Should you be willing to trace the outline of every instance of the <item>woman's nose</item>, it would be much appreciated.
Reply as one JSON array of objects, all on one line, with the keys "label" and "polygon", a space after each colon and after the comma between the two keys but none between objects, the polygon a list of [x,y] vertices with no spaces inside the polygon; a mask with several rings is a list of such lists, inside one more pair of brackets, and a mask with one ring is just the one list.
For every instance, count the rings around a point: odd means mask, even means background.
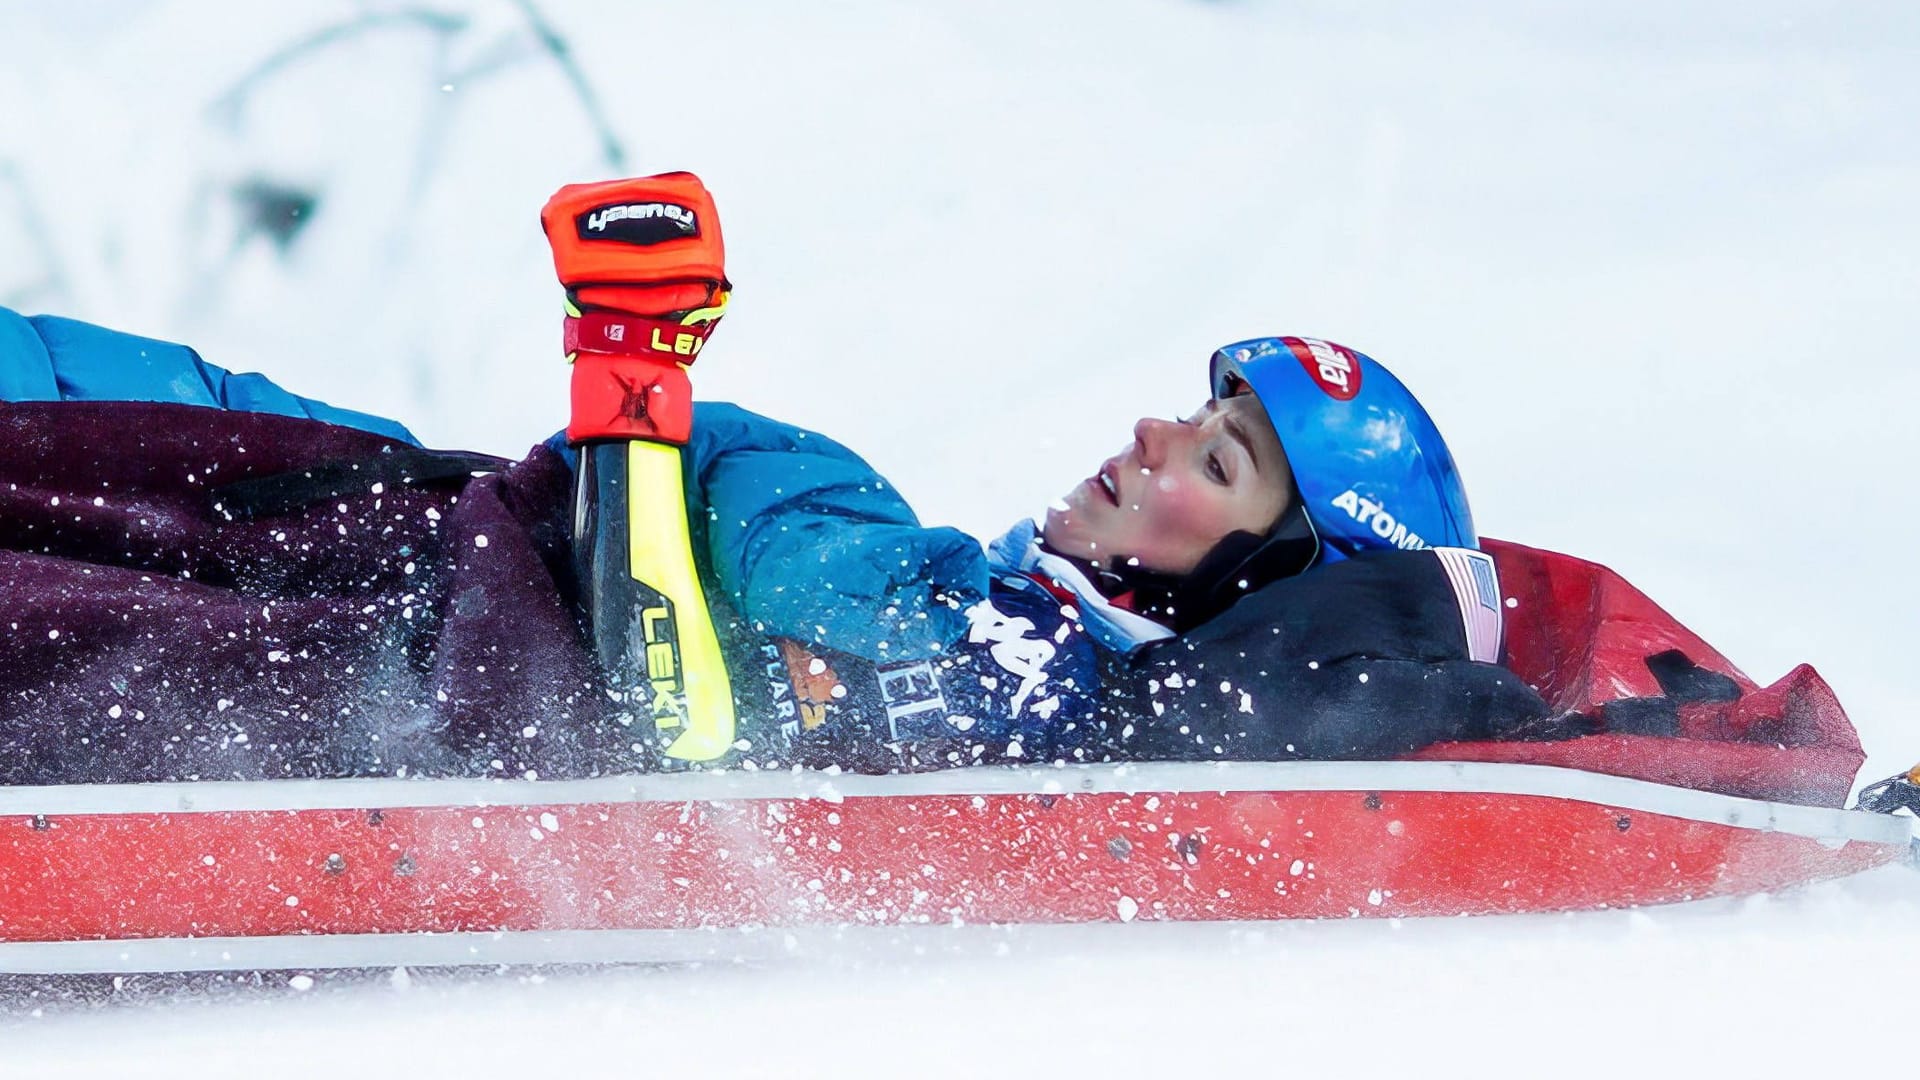
[{"label": "woman's nose", "polygon": [[1133,431],[1135,440],[1140,448],[1139,456],[1143,467],[1156,468],[1162,465],[1165,459],[1168,443],[1176,428],[1181,427],[1178,423],[1155,417],[1142,417],[1137,421]]}]

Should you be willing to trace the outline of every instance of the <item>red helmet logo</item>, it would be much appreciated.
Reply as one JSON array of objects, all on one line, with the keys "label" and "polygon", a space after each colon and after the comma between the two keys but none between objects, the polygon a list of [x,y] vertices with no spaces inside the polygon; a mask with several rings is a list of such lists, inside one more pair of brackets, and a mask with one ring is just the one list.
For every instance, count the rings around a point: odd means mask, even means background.
[{"label": "red helmet logo", "polygon": [[1303,368],[1328,395],[1340,401],[1351,401],[1360,390],[1362,373],[1357,356],[1353,351],[1342,346],[1316,339],[1286,337],[1279,339],[1286,345]]}]

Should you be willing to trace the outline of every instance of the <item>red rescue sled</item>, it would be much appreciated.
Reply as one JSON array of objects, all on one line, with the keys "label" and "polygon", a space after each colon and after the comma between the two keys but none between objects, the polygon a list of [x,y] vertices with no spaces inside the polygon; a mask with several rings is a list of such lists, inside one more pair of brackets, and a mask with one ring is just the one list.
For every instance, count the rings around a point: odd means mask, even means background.
[{"label": "red rescue sled", "polygon": [[967,770],[897,777],[766,774],[652,776],[576,782],[326,781],[15,789],[0,795],[10,833],[0,844],[0,972],[242,969],[677,959],[736,952],[744,943],[721,931],[802,926],[1313,918],[1519,912],[1640,905],[1763,891],[1858,871],[1902,857],[1911,839],[1908,818],[1763,802],[1550,767],[1475,762],[1187,764]]},{"label": "red rescue sled", "polygon": [[907,776],[718,772],[569,781],[317,780],[0,788],[0,972],[116,972],[690,959],[753,951],[752,931],[777,928],[1451,915],[1609,908],[1759,892],[1847,874],[1910,856],[1913,818],[1839,808],[1863,757],[1852,729],[1826,685],[1807,667],[1763,689],[1613,574],[1588,562],[1492,542],[1509,606],[1509,664],[1558,709],[1597,716],[1608,702],[1662,697],[1646,658],[1678,651],[1695,667],[1734,680],[1737,697],[1669,702],[1673,729],[1660,734],[1605,732],[1547,742],[1449,744],[1400,762],[1190,763],[967,769]]}]

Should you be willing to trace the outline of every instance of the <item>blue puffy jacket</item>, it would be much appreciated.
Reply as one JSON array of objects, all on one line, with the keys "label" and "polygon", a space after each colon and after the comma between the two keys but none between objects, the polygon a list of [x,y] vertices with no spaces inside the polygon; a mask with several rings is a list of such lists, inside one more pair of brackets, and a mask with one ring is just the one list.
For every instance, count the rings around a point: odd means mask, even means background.
[{"label": "blue puffy jacket", "polygon": [[712,573],[734,607],[764,632],[881,660],[925,659],[968,634],[965,608],[988,595],[989,566],[978,540],[953,528],[923,528],[908,503],[857,454],[831,439],[724,403],[697,403],[686,455],[688,512],[696,524],[703,522]]},{"label": "blue puffy jacket", "polygon": [[420,443],[403,425],[389,419],[340,408],[289,393],[259,374],[234,374],[206,362],[186,346],[119,332],[81,321],[51,316],[26,317],[0,306],[0,401],[141,401],[166,402],[303,417],[368,431],[413,445]]}]

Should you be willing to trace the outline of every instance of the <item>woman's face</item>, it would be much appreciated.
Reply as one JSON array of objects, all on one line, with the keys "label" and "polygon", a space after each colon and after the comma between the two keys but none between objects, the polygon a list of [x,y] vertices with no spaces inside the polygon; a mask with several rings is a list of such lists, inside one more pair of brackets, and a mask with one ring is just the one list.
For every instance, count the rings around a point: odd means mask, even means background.
[{"label": "woman's face", "polygon": [[1275,430],[1254,395],[1244,394],[1224,400],[1213,400],[1184,422],[1145,417],[1134,425],[1133,442],[1049,508],[1042,531],[1051,549],[1108,569],[1134,567],[1171,575],[1188,574],[1219,541],[1235,531],[1267,533],[1294,496],[1291,474]]}]

